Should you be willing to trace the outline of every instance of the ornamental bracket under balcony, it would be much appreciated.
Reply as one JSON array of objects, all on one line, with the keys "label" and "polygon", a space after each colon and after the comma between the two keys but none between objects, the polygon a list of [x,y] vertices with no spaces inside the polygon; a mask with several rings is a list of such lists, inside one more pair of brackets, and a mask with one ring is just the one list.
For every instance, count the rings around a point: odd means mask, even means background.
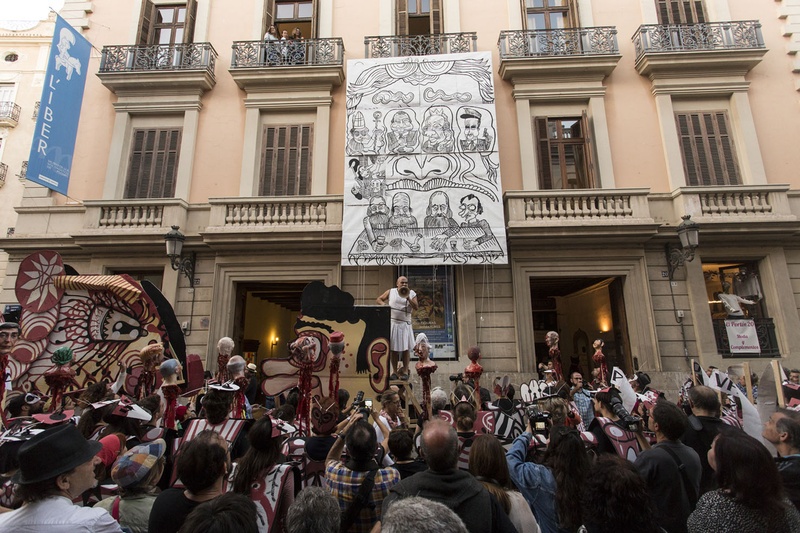
[{"label": "ornamental bracket under balcony", "polygon": [[211,43],[186,43],[170,45],[112,45],[103,47],[100,68],[97,75],[106,87],[119,96],[136,95],[144,95],[162,92],[199,95],[213,88],[216,82],[214,72],[215,65],[218,55]]},{"label": "ornamental bracket under balcony", "polygon": [[672,25],[641,25],[632,38],[636,51],[636,68],[640,75],[646,76],[652,80],[661,79],[695,77],[699,74],[706,77],[713,76],[744,76],[760,62],[767,51],[762,35],[760,22],[753,20]]}]

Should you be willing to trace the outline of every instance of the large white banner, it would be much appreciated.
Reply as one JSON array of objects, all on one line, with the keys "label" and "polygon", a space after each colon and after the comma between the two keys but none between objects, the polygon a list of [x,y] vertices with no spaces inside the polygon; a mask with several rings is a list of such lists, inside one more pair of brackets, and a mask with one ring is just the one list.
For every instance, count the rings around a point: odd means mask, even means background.
[{"label": "large white banner", "polygon": [[422,265],[508,263],[497,142],[497,132],[491,57],[490,51],[473,53],[357,60],[348,61],[346,148],[343,216],[342,265],[386,264]]}]

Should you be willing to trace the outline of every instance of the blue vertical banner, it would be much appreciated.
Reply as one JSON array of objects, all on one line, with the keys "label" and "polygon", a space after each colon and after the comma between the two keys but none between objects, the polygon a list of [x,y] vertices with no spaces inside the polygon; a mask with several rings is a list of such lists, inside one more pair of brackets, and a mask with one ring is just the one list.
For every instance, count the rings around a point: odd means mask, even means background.
[{"label": "blue vertical banner", "polygon": [[26,178],[66,196],[68,186],[91,48],[91,44],[61,17],[57,16],[36,126],[31,147]]}]

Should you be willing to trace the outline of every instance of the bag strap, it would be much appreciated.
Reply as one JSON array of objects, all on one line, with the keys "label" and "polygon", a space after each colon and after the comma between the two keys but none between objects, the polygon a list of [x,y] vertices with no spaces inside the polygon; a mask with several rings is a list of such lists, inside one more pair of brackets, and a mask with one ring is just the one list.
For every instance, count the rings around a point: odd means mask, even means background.
[{"label": "bag strap", "polygon": [[120,509],[120,505],[121,497],[117,495],[112,504],[111,511],[110,515],[111,513],[112,518],[118,522],[120,517],[119,513]]},{"label": "bag strap", "polygon": [[659,448],[667,452],[677,465],[682,479],[683,486],[689,500],[691,510],[694,511],[698,498],[697,494],[694,487],[688,478],[685,466],[676,453],[667,446],[659,446]]},{"label": "bag strap", "polygon": [[371,470],[363,480],[355,497],[345,513],[343,513],[340,525],[340,533],[346,533],[353,524],[363,508],[369,503],[369,496],[374,486],[377,470]]}]

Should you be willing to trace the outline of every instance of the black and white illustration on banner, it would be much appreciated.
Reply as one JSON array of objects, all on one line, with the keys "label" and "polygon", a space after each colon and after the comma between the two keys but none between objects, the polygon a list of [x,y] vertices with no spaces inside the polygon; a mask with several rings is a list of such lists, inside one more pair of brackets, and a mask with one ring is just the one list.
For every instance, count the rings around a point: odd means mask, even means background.
[{"label": "black and white illustration on banner", "polygon": [[346,156],[342,260],[345,265],[388,264],[422,265],[508,263],[497,144],[497,128],[490,52],[447,55],[353,60],[348,62]]}]

